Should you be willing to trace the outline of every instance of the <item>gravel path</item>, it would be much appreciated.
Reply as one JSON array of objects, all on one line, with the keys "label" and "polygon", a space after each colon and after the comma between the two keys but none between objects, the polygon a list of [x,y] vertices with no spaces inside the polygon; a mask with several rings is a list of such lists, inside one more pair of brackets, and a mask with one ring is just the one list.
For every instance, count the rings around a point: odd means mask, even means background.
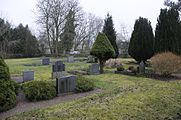
[{"label": "gravel path", "polygon": [[17,97],[17,100],[18,102],[15,108],[12,109],[8,111],[0,113],[0,119],[4,119],[8,117],[13,116],[17,114],[21,114],[20,113],[29,111],[41,108],[44,108],[54,105],[67,101],[74,100],[84,97],[88,96],[88,95],[101,92],[102,91],[99,89],[94,90],[89,92],[83,93],[78,93],[66,95],[63,95],[55,98],[51,100],[42,101],[38,102],[28,102],[25,98],[25,97],[21,91]]}]

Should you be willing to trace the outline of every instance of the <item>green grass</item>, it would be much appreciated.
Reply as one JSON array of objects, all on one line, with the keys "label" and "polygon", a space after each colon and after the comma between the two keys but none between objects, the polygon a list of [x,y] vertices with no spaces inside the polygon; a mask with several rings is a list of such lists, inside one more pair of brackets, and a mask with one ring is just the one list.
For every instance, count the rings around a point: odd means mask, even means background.
[{"label": "green grass", "polygon": [[[22,76],[22,71],[27,70],[34,70],[35,72],[35,80],[50,80],[51,78],[51,72],[52,68],[51,65],[45,66],[41,66],[41,59],[42,58],[25,58],[23,59],[7,59],[5,60],[8,65],[10,69],[11,76],[14,77],[18,76]],[[72,70],[87,69],[89,65],[90,64],[86,64],[86,62],[81,62],[69,63],[65,62],[66,66],[66,71]],[[57,60],[61,60],[66,61],[66,58],[51,58],[51,62],[55,62]],[[40,66],[25,66],[25,64],[33,64],[40,65]]]},{"label": "green grass", "polygon": [[[71,101],[48,107],[49,108],[40,109],[27,112],[8,118],[8,120],[42,120],[83,120],[81,119],[90,120],[100,119],[103,120],[180,120],[181,114],[181,80],[167,82],[161,81],[140,77],[133,77],[122,75],[114,74],[111,70],[107,70],[105,74],[100,75],[96,75],[84,76],[90,78],[94,81],[96,87],[102,89],[101,93],[94,94],[77,100]],[[22,66],[18,64],[29,62],[31,62],[31,59],[16,59],[14,60],[6,60],[6,61],[10,67],[11,73],[18,74],[22,69],[26,69]],[[79,62],[71,64],[66,63],[69,70],[79,69],[83,69],[87,68],[89,64],[82,62]],[[48,66],[44,68],[40,67],[34,68],[35,72],[48,74],[52,67]],[[34,60],[39,61],[38,58]],[[18,68],[16,71],[16,66]]]}]

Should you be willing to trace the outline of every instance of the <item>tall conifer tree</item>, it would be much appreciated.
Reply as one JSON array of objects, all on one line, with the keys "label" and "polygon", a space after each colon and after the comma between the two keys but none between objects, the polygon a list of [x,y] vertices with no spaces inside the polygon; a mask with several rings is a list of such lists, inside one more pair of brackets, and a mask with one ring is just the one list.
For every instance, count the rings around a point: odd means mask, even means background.
[{"label": "tall conifer tree", "polygon": [[116,54],[115,54],[114,58],[117,58],[119,54],[118,45],[117,47],[116,38],[116,33],[113,22],[112,18],[113,17],[109,15],[109,14],[108,12],[107,17],[104,21],[103,33],[106,35],[114,49]]},{"label": "tall conifer tree", "polygon": [[160,14],[158,18],[158,22],[156,26],[155,35],[155,52],[158,53],[165,52],[169,51],[177,54],[181,54],[181,27],[180,22],[179,13],[176,9],[172,9],[172,8],[168,10],[166,9],[161,9]]},{"label": "tall conifer tree", "polygon": [[128,51],[130,56],[134,58],[135,60],[139,62],[141,61],[145,61],[153,56],[154,52],[153,46],[154,44],[154,37],[151,25],[151,22],[147,20],[149,19],[143,18],[140,17],[135,23],[133,32],[131,37]]}]

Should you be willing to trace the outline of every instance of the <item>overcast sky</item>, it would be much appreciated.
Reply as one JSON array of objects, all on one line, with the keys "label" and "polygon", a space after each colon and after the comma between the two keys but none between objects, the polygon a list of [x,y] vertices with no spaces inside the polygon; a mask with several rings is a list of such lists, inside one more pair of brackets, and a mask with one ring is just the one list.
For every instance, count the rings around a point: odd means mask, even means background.
[{"label": "overcast sky", "polygon": [[[108,11],[113,16],[113,20],[117,31],[119,33],[121,24],[125,25],[129,28],[127,29],[133,28],[135,20],[141,16],[147,18],[151,21],[153,28],[155,28],[155,27],[160,10],[160,8],[164,8],[164,0],[79,0],[80,4],[84,10],[84,11],[95,14],[97,16],[99,16],[104,19]],[[38,0],[0,0],[0,17],[4,17],[8,19],[13,25],[18,25],[19,23],[28,24],[32,31],[35,32],[37,28],[36,29],[35,19],[35,15],[33,12],[34,8],[35,10],[36,2]]]}]

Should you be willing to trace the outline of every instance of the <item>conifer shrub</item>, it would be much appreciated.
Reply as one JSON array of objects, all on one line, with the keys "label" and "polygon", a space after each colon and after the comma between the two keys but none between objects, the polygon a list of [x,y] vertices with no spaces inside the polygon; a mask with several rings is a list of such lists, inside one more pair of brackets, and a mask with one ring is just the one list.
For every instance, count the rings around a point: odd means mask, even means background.
[{"label": "conifer shrub", "polygon": [[0,112],[6,111],[12,108],[16,105],[16,97],[14,83],[10,80],[4,80],[0,79]]},{"label": "conifer shrub", "polygon": [[17,83],[14,83],[16,82],[10,80],[10,76],[9,69],[7,65],[3,59],[4,58],[0,57],[0,112],[6,111],[12,108],[16,105],[16,93],[18,93],[18,87]]},{"label": "conifer shrub", "polygon": [[115,52],[114,49],[111,44],[107,37],[104,33],[99,33],[97,37],[95,42],[94,43],[92,48],[90,52],[90,54],[98,58],[99,59],[100,67],[100,71],[101,73],[105,72],[103,70],[104,65],[106,61],[107,60],[115,56]]},{"label": "conifer shrub", "polygon": [[0,59],[0,80],[10,80],[10,77],[9,68],[1,56]]}]

